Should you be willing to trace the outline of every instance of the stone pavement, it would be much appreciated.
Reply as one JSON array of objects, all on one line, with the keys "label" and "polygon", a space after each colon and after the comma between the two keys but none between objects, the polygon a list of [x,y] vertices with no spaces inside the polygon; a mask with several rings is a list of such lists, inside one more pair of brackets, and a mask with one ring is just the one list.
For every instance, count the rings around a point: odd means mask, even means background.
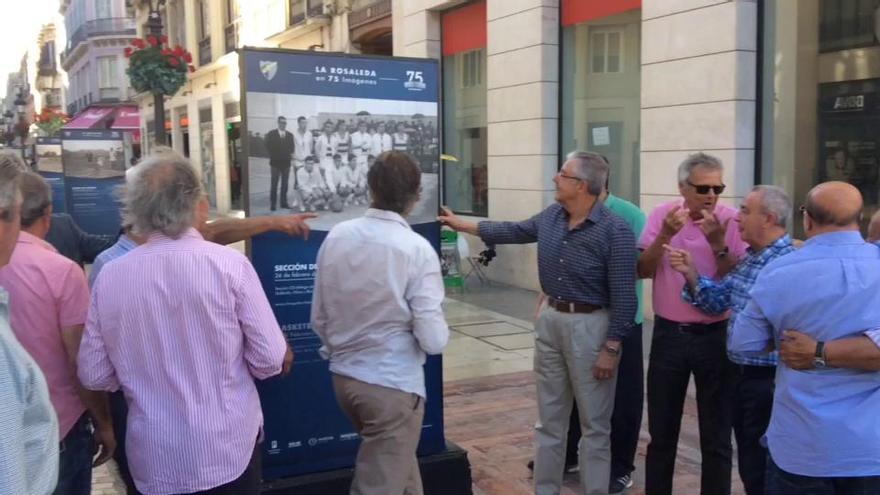
[{"label": "stone pavement", "polygon": [[[533,429],[537,416],[532,368],[533,351],[532,322],[537,296],[535,292],[492,284],[488,286],[472,285],[464,293],[450,294],[444,304],[444,311],[451,329],[451,339],[444,355],[444,402],[447,438],[465,448],[469,453],[474,481],[474,493],[478,495],[523,495],[531,493],[531,477],[525,463],[533,456]],[[675,495],[699,495],[700,459],[694,390],[692,385],[688,392],[676,465]],[[97,495],[125,494],[113,462],[95,470],[92,494]],[[640,495],[644,493],[644,459],[647,442],[647,417],[645,413],[636,461],[635,486],[626,493]],[[563,495],[578,494],[578,474],[566,475]],[[646,358],[650,349],[651,323],[647,320],[644,334]],[[734,495],[741,495],[743,491],[734,467]]]}]

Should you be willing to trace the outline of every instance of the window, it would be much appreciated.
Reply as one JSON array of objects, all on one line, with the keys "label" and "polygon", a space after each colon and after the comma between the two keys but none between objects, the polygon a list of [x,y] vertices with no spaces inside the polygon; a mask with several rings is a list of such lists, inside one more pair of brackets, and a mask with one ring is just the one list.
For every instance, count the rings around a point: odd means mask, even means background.
[{"label": "window", "polygon": [[561,82],[562,101],[561,144],[560,155],[575,150],[586,150],[600,153],[607,157],[611,164],[610,193],[637,204],[640,198],[640,49],[641,12],[637,9],[633,10],[622,9],[615,14],[596,16],[588,8],[585,14],[563,19]]},{"label": "window", "polygon": [[206,0],[200,0],[198,3],[198,11],[199,19],[198,30],[199,38],[201,41],[210,37],[210,21],[209,2]]},{"label": "window", "polygon": [[442,65],[443,83],[443,153],[454,156],[458,161],[444,161],[442,169],[442,202],[457,213],[476,216],[488,216],[487,88],[485,83],[486,53],[486,2],[475,2],[443,13],[442,23],[443,51]]},{"label": "window", "polygon": [[590,55],[591,71],[594,73],[617,73],[622,72],[623,62],[622,64],[623,44],[624,34],[623,30],[614,28],[610,29],[605,27],[591,30],[591,42]]},{"label": "window", "polygon": [[113,17],[112,12],[112,0],[95,0],[96,19],[107,19]]},{"label": "window", "polygon": [[486,56],[483,49],[463,53],[459,60],[461,64],[462,84],[462,88],[467,88],[480,86],[484,78],[482,73],[483,65],[483,61]]},{"label": "window", "polygon": [[118,87],[117,66],[117,56],[108,56],[106,57],[97,57],[98,67],[98,78],[99,88],[114,88]]},{"label": "window", "polygon": [[[768,0],[760,6],[764,21],[762,82],[760,98],[761,112],[761,146],[759,150],[760,182],[783,186],[796,204],[803,202],[807,192],[817,183],[832,180],[846,181],[858,188],[864,198],[863,233],[872,214],[880,208],[880,47],[874,30],[880,31],[880,0],[797,0]],[[795,236],[802,236],[802,216],[795,211],[793,229]]]}]

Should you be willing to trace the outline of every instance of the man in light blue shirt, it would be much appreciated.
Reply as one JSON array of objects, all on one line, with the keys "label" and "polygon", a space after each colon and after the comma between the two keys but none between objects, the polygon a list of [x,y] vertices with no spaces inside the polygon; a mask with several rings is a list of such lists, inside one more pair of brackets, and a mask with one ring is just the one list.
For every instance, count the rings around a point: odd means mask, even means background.
[{"label": "man in light blue shirt", "polygon": [[880,247],[864,242],[857,228],[863,202],[859,190],[841,181],[819,184],[809,192],[804,208],[804,229],[809,239],[802,248],[770,263],[759,276],[751,293],[752,298],[737,320],[730,339],[731,351],[760,353],[777,346],[785,330],[796,329],[817,340],[815,370],[799,371],[783,365],[778,366],[772,417],[766,436],[770,456],[768,460],[767,493],[784,495],[808,493],[817,495],[880,493],[880,421],[876,418],[880,407],[880,372],[825,367],[824,342],[863,334],[866,330],[880,327]]}]

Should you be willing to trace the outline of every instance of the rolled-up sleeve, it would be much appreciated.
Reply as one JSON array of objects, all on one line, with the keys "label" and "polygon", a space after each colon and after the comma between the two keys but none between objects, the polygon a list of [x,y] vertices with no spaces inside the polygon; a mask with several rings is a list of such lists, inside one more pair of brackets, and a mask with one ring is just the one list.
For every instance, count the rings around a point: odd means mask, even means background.
[{"label": "rolled-up sleeve", "polygon": [[480,238],[487,244],[521,244],[537,242],[539,234],[539,226],[542,212],[528,219],[520,222],[507,222],[485,221],[479,222],[478,227]]},{"label": "rolled-up sleeve", "polygon": [[439,260],[436,254],[429,246],[425,245],[419,256],[414,262],[405,296],[413,316],[413,333],[421,349],[428,354],[440,354],[448,343],[449,335],[449,330],[442,311],[442,302],[444,298],[444,288]]},{"label": "rolled-up sleeve", "polygon": [[634,325],[637,307],[636,284],[636,269],[637,257],[635,247],[636,241],[633,233],[629,227],[622,224],[620,228],[613,228],[611,235],[610,257],[607,264],[607,276],[609,290],[610,312],[610,320],[607,338],[611,340],[622,340],[630,331]]},{"label": "rolled-up sleeve", "polygon": [[236,311],[244,337],[244,358],[249,368],[251,375],[258,379],[265,379],[280,373],[287,348],[287,344],[264,292],[257,275],[250,262],[245,259],[242,261],[239,282],[236,291]]},{"label": "rolled-up sleeve", "polygon": [[77,358],[77,374],[84,388],[91,390],[112,392],[118,390],[120,385],[116,372],[105,347],[100,310],[101,292],[100,279],[92,291],[92,298],[86,318],[86,323]]},{"label": "rolled-up sleeve", "polygon": [[865,332],[865,336],[872,340],[872,341],[876,346],[880,347],[880,328],[875,328]]},{"label": "rolled-up sleeve", "polygon": [[719,282],[717,282],[705,276],[699,276],[698,282],[696,290],[692,293],[688,284],[684,285],[681,295],[682,300],[694,306],[707,314],[715,315],[722,314],[732,307],[730,279],[726,278]]}]

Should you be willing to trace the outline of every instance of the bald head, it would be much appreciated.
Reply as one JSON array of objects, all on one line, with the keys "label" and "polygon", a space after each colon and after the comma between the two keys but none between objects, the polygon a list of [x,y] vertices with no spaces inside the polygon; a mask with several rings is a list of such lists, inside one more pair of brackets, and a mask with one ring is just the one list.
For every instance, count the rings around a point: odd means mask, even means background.
[{"label": "bald head", "polygon": [[863,201],[860,191],[851,184],[838,181],[821,183],[811,189],[806,198],[806,211],[818,227],[853,227],[857,228],[863,205]]}]

